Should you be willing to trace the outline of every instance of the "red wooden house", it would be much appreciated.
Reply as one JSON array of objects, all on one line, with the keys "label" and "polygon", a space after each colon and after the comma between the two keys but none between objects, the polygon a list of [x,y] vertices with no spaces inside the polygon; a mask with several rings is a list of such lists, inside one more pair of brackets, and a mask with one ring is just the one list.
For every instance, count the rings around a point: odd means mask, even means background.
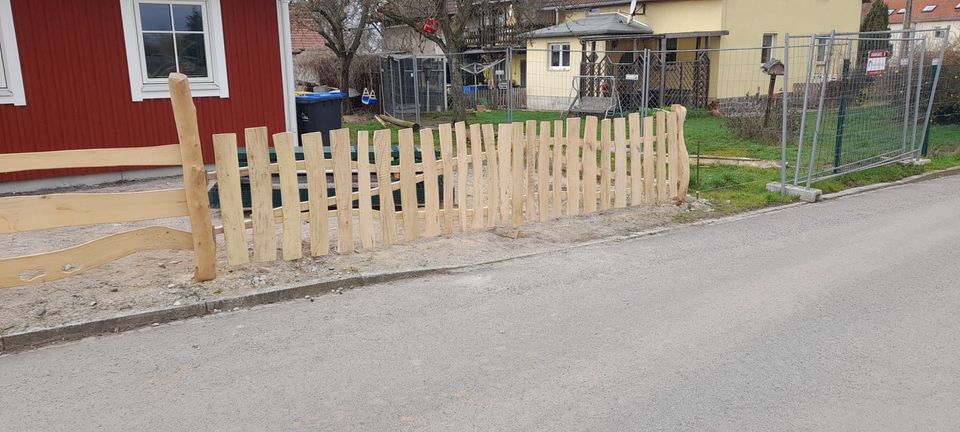
[{"label": "red wooden house", "polygon": [[[0,153],[27,152],[93,148],[151,146],[178,142],[165,79],[170,72],[177,70],[189,76],[198,112],[205,160],[212,163],[211,134],[225,132],[242,133],[243,128],[265,125],[272,131],[295,130],[288,0],[0,0]],[[103,175],[103,170],[47,170],[0,175],[0,182],[6,182],[98,173],[105,181],[118,174]]]}]

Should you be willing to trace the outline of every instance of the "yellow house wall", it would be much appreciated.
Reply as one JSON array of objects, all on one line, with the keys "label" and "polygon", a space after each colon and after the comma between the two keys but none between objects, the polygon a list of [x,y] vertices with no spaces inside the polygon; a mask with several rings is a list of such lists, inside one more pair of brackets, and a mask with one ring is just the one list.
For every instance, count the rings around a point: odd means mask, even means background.
[{"label": "yellow house wall", "polygon": [[[569,38],[557,38],[533,40],[528,45],[526,54],[527,64],[527,105],[529,109],[540,110],[554,110],[559,111],[567,109],[572,101],[573,76],[578,75],[580,70],[582,55],[579,39],[573,37]],[[555,43],[569,43],[571,47],[570,68],[562,70],[551,70],[549,45]]]}]

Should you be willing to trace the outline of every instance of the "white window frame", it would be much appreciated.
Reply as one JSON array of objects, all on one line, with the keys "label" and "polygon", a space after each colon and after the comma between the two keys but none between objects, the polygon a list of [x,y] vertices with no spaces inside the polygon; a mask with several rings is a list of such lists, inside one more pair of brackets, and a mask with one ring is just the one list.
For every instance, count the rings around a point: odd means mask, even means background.
[{"label": "white window frame", "polygon": [[149,99],[162,99],[171,97],[166,79],[147,78],[139,11],[139,3],[149,3],[203,5],[205,42],[209,60],[207,65],[208,77],[189,79],[191,92],[194,97],[212,97],[229,98],[229,91],[224,42],[220,0],[119,0],[122,16],[132,99],[137,102]]},{"label": "white window frame", "polygon": [[0,105],[9,105],[22,106],[26,105],[19,54],[10,0],[0,0],[0,71],[3,75],[5,83],[4,87],[0,88]]},{"label": "white window frame", "polygon": [[[572,54],[571,45],[570,43],[550,43],[548,46],[548,56],[549,54],[548,62],[549,70],[556,71],[563,71],[571,69],[570,64],[572,62],[571,58]],[[552,60],[552,54],[554,51],[554,47],[560,47],[560,63],[558,66],[554,66]],[[563,66],[564,50],[567,54],[567,64]]]},{"label": "white window frame", "polygon": [[[762,34],[761,49],[761,64],[765,63],[773,58],[773,47],[777,46],[778,33],[768,32]],[[769,36],[770,41],[769,45],[766,40]]]}]

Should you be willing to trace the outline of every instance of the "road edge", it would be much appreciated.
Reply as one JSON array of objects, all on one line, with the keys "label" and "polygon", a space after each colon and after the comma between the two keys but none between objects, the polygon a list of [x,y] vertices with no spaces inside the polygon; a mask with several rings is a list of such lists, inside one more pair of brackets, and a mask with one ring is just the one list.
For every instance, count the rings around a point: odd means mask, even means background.
[{"label": "road edge", "polygon": [[956,175],[960,175],[960,166],[957,166],[936,171],[933,171],[905,178],[895,181],[868,185],[847,189],[837,192],[821,195],[821,200],[832,200],[878,190],[925,181]]}]

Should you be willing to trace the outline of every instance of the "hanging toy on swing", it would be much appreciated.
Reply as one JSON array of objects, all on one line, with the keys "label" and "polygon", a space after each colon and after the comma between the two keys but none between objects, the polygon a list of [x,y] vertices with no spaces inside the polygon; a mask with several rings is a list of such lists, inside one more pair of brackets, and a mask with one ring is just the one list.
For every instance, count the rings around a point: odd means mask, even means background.
[{"label": "hanging toy on swing", "polygon": [[361,101],[364,105],[372,106],[376,106],[378,104],[378,100],[376,96],[374,91],[367,88],[365,88],[362,94]]},{"label": "hanging toy on swing", "polygon": [[435,34],[437,31],[437,20],[434,18],[427,18],[425,23],[422,28],[424,32],[431,34]]}]

